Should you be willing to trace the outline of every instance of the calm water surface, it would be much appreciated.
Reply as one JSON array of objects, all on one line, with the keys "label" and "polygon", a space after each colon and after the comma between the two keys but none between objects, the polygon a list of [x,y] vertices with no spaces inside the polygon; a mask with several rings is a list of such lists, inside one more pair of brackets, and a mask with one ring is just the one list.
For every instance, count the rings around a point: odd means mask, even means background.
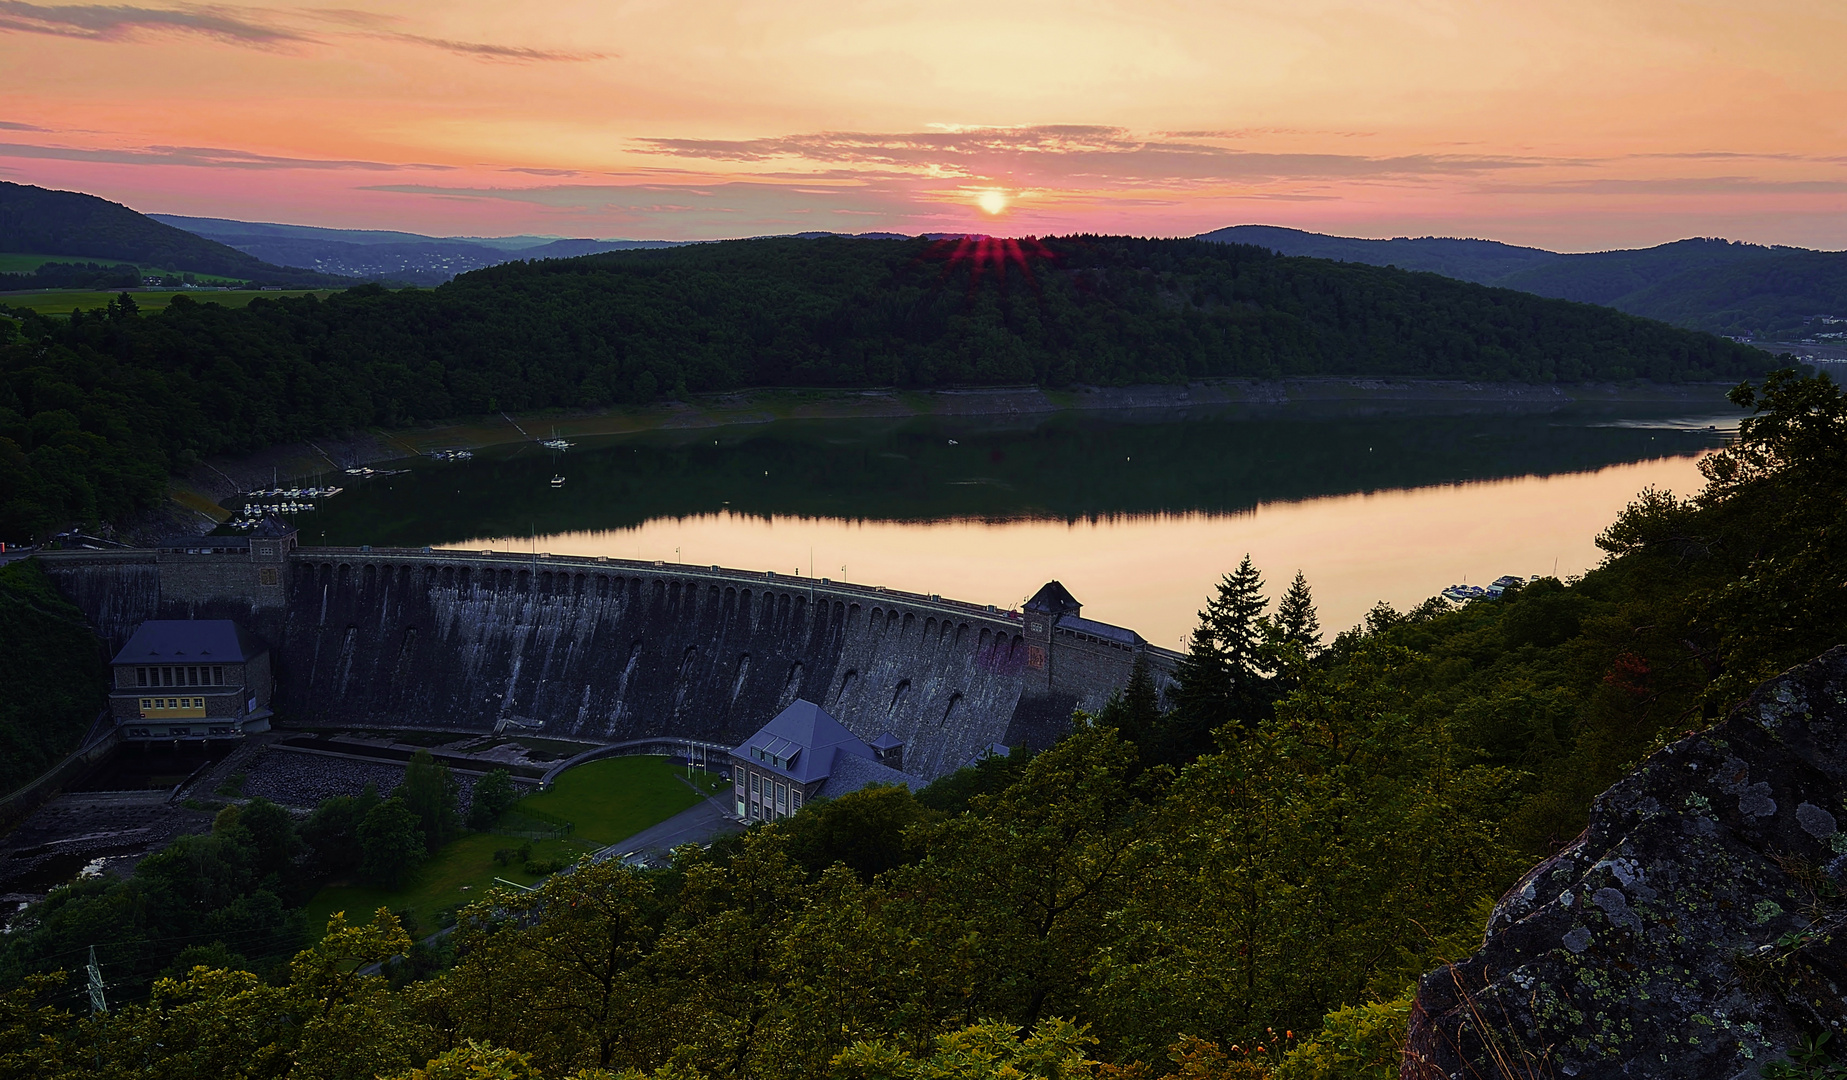
[{"label": "calm water surface", "polygon": [[1710,407],[1611,406],[1553,411],[1451,405],[1247,408],[1105,416],[1064,414],[1020,420],[811,421],[602,438],[557,454],[529,444],[485,449],[470,463],[404,462],[405,474],[356,483],[299,520],[305,542],[481,548],[608,556],[796,572],[1012,606],[1054,577],[1086,604],[1086,615],[1135,628],[1160,645],[1178,646],[1217,579],[1249,551],[1277,593],[1298,568],[1306,572],[1329,631],[1352,625],[1379,599],[1407,608],[1456,581],[1486,582],[1502,574],[1579,574],[1601,558],[1592,538],[1645,486],[1697,490],[1696,455],[1718,445],[1737,417],[1717,395]]}]

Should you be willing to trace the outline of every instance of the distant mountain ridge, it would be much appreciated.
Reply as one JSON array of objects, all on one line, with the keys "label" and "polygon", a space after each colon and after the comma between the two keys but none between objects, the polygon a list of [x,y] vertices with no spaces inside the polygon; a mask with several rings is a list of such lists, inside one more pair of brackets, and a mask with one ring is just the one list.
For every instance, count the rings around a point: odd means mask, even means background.
[{"label": "distant mountain ridge", "polygon": [[678,246],[676,241],[607,240],[534,236],[488,237],[438,237],[388,230],[352,230],[158,214],[150,218],[264,260],[314,268],[321,272],[363,278],[377,278],[431,286],[441,284],[457,274],[521,259],[566,258],[617,250],[648,249]]},{"label": "distant mountain ridge", "polygon": [[231,247],[151,219],[123,205],[87,194],[0,181],[0,252],[102,260],[241,279],[266,284],[349,284],[321,274],[273,264]]},{"label": "distant mountain ridge", "polygon": [[1507,275],[1561,257],[1555,252],[1486,240],[1430,237],[1381,240],[1341,237],[1276,226],[1242,224],[1198,235],[1197,239],[1213,242],[1255,244],[1285,255],[1320,258],[1434,273],[1480,284],[1494,284]]},{"label": "distant mountain ridge", "polygon": [[1650,248],[1566,254],[1484,240],[1426,237],[1377,240],[1333,236],[1274,226],[1242,224],[1202,234],[1197,238],[1212,242],[1254,244],[1284,255],[1318,258],[1419,271],[1561,299],[1598,304],[1693,329],[1758,339],[1817,342],[1847,338],[1834,320],[1847,320],[1847,254],[1706,238],[1680,240]]}]

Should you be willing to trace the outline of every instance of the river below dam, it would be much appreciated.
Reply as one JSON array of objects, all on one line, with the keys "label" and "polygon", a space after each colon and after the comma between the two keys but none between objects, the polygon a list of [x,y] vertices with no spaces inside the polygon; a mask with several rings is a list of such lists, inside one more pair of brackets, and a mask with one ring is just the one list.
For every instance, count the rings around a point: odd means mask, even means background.
[{"label": "river below dam", "polygon": [[393,475],[335,478],[346,490],[296,518],[304,544],[423,546],[622,557],[812,575],[1015,607],[1047,580],[1060,579],[1086,606],[1086,615],[1136,629],[1155,644],[1179,648],[1217,579],[1249,551],[1276,596],[1299,568],[1311,584],[1330,638],[1382,599],[1404,610],[1456,582],[1486,583],[1499,575],[1580,574],[1600,561],[1594,538],[1644,486],[1691,494],[1701,485],[1696,459],[1735,430],[1738,415],[1715,387],[1710,401],[1533,407],[1504,403],[1334,403],[1004,417],[806,420],[584,438],[564,452],[526,443],[481,448],[468,462],[417,458],[377,466]]}]

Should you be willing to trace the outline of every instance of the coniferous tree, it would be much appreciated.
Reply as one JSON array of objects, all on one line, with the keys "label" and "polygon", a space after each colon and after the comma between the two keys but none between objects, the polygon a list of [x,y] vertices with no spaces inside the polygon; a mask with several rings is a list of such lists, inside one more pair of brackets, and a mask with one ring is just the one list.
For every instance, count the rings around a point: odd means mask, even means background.
[{"label": "coniferous tree", "polygon": [[1130,678],[1122,693],[1123,715],[1127,725],[1119,726],[1119,730],[1136,731],[1152,729],[1159,721],[1161,716],[1159,693],[1152,676],[1152,671],[1144,655],[1138,654],[1131,669]]},{"label": "coniferous tree", "polygon": [[1322,633],[1310,588],[1299,569],[1290,586],[1279,600],[1274,622],[1280,641],[1299,647],[1305,655],[1311,657],[1320,651]]},{"label": "coniferous tree", "polygon": [[1116,729],[1120,737],[1136,746],[1143,763],[1168,760],[1168,733],[1164,726],[1158,691],[1145,656],[1137,655],[1132,667],[1128,683],[1111,697],[1097,716],[1098,723]]},{"label": "coniferous tree", "polygon": [[1175,708],[1164,727],[1168,735],[1159,760],[1178,765],[1212,749],[1211,732],[1228,723],[1247,725],[1263,715],[1271,699],[1267,657],[1264,584],[1248,553],[1235,571],[1222,577],[1216,596],[1209,600],[1176,671]]}]

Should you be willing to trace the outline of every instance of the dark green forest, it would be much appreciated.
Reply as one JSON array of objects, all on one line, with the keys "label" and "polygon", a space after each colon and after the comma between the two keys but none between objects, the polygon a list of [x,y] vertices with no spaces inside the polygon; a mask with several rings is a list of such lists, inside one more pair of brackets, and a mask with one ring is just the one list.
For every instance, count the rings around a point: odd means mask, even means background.
[{"label": "dark green forest", "polygon": [[[227,814],[181,858],[150,859],[130,882],[67,888],[18,920],[0,947],[0,1067],[7,1075],[190,1078],[710,1078],[1228,1080],[1383,1080],[1394,1076],[1414,977],[1477,946],[1488,903],[1582,828],[1591,798],[1654,750],[1715,720],[1761,680],[1847,640],[1847,400],[1832,382],[1783,370],[1733,395],[1751,413],[1735,443],[1704,460],[1705,489],[1688,500],[1646,490],[1597,538],[1608,559],[1579,580],[1536,580],[1496,601],[1375,609],[1363,625],[1325,642],[1305,580],[1280,588],[1245,559],[1208,598],[1165,709],[1145,673],[1048,751],[991,759],[922,791],[873,787],[704,849],[682,848],[664,870],[586,863],[529,893],[500,892],[458,912],[453,936],[418,945],[390,913],[348,913],[287,961],[275,954],[293,927],[278,888],[316,872],[358,809],[324,810],[300,826],[259,806]],[[231,907],[264,891],[274,934],[249,953],[149,931],[98,960],[122,990],[108,1016],[89,1016],[77,968],[84,910],[152,911],[161,896]],[[424,780],[429,796],[362,815],[410,847],[441,825],[439,781]]]},{"label": "dark green forest", "polygon": [[0,680],[0,794],[13,791],[50,769],[74,749],[106,704],[107,671],[102,644],[91,631],[82,613],[64,597],[36,564],[28,560],[0,566],[0,654],[7,672]]},{"label": "dark green forest", "polygon": [[1820,324],[1816,317],[1847,319],[1847,252],[1789,252],[1686,274],[1628,295],[1619,306],[1631,312],[1721,334],[1777,340],[1795,340],[1821,333],[1842,331],[1842,324]]},{"label": "dark green forest", "polygon": [[64,320],[17,312],[0,322],[0,538],[19,542],[69,523],[124,522],[160,501],[166,476],[206,457],[369,426],[403,426],[506,410],[605,407],[739,388],[1173,383],[1209,377],[1378,376],[1527,381],[1736,379],[1771,366],[1764,352],[1599,308],[1383,268],[1279,257],[1259,248],[1188,241],[1077,237],[1044,241],[768,239],[505,265],[472,272],[434,290],[355,288],[330,298],[261,299],[235,310],[180,297],[158,314],[139,313],[131,296]]}]

